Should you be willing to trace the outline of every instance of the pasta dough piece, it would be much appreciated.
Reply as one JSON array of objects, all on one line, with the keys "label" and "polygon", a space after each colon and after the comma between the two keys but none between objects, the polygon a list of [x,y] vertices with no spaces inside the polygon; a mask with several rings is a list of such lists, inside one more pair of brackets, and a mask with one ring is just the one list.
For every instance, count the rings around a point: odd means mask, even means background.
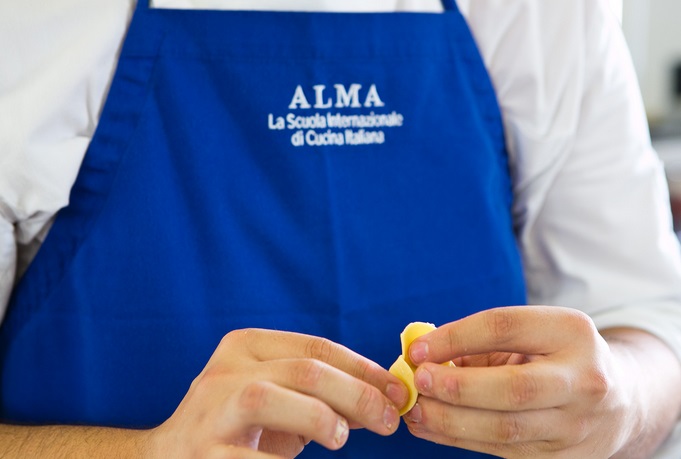
[{"label": "pasta dough piece", "polygon": [[411,410],[415,404],[418,396],[418,392],[415,386],[414,379],[414,374],[416,367],[410,360],[408,354],[409,347],[414,340],[419,337],[436,329],[435,325],[429,323],[419,322],[412,322],[406,326],[404,330],[400,335],[402,353],[393,364],[388,371],[401,380],[407,386],[409,395],[408,403],[399,411],[400,417]]},{"label": "pasta dough piece", "polygon": [[423,335],[435,330],[437,328],[434,324],[423,322],[413,322],[408,324],[400,335],[402,355],[407,364],[415,371],[416,367],[411,361],[408,355],[409,347],[414,340]]}]

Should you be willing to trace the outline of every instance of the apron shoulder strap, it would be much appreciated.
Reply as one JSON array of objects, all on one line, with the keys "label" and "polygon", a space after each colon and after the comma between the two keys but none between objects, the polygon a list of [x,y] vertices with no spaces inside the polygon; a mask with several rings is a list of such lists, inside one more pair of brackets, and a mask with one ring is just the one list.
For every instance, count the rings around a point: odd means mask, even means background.
[{"label": "apron shoulder strap", "polygon": [[152,0],[138,0],[136,8],[139,10],[148,10],[150,5],[149,5]]},{"label": "apron shoulder strap", "polygon": [[458,8],[455,0],[442,0],[442,4],[445,11],[458,11]]}]

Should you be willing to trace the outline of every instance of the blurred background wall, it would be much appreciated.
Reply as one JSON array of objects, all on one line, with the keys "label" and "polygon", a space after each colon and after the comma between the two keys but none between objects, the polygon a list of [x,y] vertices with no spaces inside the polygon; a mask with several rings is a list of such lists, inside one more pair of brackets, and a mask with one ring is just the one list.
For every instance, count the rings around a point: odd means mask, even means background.
[{"label": "blurred background wall", "polygon": [[[622,25],[635,65],[651,129],[653,144],[664,163],[669,182],[676,227],[677,231],[681,231],[681,0],[611,0],[621,3],[622,16]],[[613,2],[613,6],[616,10],[621,7]]]},{"label": "blurred background wall", "polygon": [[663,122],[670,117],[678,116],[678,96],[677,91],[681,90],[678,86],[681,76],[676,72],[681,72],[681,0],[623,0],[623,29],[630,47],[639,78],[643,95],[651,122],[654,124]]}]

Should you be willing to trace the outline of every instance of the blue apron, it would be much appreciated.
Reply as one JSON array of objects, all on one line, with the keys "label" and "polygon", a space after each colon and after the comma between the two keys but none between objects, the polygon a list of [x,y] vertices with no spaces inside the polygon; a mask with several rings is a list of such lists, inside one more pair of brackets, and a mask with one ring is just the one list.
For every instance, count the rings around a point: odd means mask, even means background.
[{"label": "blue apron", "polygon": [[[500,114],[492,87],[467,25],[452,0],[441,14],[415,13],[373,14],[206,11],[151,9],[141,1],[131,24],[101,120],[72,191],[70,204],[60,213],[44,245],[14,292],[0,335],[0,417],[6,421],[26,423],[70,423],[136,427],[155,426],[170,416],[224,334],[236,328],[260,327],[321,335],[343,344],[387,367],[400,352],[398,334],[408,322],[419,320],[441,324],[489,307],[525,303],[525,291],[511,215],[512,194]],[[478,457],[413,438],[403,427],[395,436],[383,438],[369,432],[353,431],[346,449],[332,454],[312,445],[300,457]]]}]

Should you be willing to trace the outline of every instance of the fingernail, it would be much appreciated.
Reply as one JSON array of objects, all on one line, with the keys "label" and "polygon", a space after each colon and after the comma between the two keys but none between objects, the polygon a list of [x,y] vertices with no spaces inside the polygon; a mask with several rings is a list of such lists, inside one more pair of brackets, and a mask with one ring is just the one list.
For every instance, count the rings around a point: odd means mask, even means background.
[{"label": "fingernail", "polygon": [[384,411],[383,417],[383,421],[386,427],[391,431],[395,425],[399,422],[399,414],[396,408],[391,405],[387,405]]},{"label": "fingernail", "polygon": [[404,384],[398,383],[389,383],[386,388],[386,396],[398,407],[404,406],[407,400],[408,396],[408,392]]},{"label": "fingernail", "polygon": [[342,446],[348,438],[349,432],[349,426],[347,421],[343,418],[339,418],[336,428],[334,436],[334,441],[338,446]]},{"label": "fingernail", "polygon": [[411,422],[416,423],[420,423],[422,420],[422,412],[419,404],[417,402],[412,409],[405,415]]},{"label": "fingernail", "polygon": [[423,368],[417,370],[415,377],[415,385],[419,391],[430,392],[432,385],[433,380],[430,372]]},{"label": "fingernail", "polygon": [[416,342],[411,345],[409,351],[409,355],[411,360],[414,364],[418,364],[424,362],[427,358],[428,351],[428,347],[427,343],[423,342]]}]

